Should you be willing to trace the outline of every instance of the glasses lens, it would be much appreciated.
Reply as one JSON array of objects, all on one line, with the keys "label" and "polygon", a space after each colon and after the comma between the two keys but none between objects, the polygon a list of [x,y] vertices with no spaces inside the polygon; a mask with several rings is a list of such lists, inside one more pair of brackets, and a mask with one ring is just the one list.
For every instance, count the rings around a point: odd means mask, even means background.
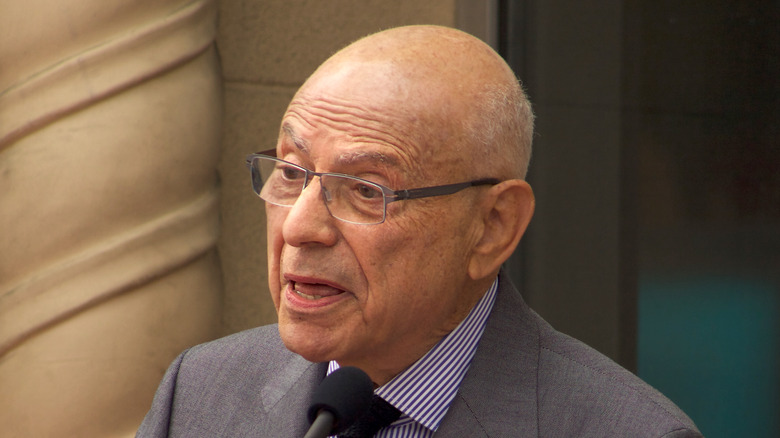
[{"label": "glasses lens", "polygon": [[[323,199],[331,215],[343,221],[359,224],[378,224],[385,220],[385,194],[382,187],[369,181],[346,175],[324,174],[320,176]],[[261,199],[272,204],[283,206],[293,206],[306,185],[309,174],[305,168],[272,157],[255,156],[251,158],[250,168],[253,190]]]},{"label": "glasses lens", "polygon": [[251,172],[253,188],[260,198],[273,204],[288,206],[293,205],[300,194],[306,182],[306,170],[302,168],[283,161],[267,157],[253,157],[251,165]]},{"label": "glasses lens", "polygon": [[320,178],[323,189],[327,194],[326,198],[329,211],[335,217],[348,222],[360,224],[373,224],[380,223],[384,220],[385,212],[385,194],[380,186],[365,180],[344,175],[325,174]]}]

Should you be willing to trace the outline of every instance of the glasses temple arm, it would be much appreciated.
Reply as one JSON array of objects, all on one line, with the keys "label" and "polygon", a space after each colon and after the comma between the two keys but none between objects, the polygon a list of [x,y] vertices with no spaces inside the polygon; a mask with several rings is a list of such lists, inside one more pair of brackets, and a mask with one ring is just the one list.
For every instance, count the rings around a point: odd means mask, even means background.
[{"label": "glasses temple arm", "polygon": [[407,199],[416,199],[428,197],[432,197],[452,194],[470,187],[484,185],[494,185],[500,183],[500,180],[493,178],[484,178],[473,181],[429,187],[413,189],[395,191],[390,201],[395,201]]}]

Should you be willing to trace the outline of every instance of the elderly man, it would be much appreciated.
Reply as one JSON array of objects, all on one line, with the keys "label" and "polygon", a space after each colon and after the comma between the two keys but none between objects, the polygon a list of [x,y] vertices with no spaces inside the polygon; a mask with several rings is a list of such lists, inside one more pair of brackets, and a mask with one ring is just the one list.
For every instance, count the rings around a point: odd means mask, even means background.
[{"label": "elderly man", "polygon": [[187,350],[173,362],[162,383],[138,436],[236,436],[301,437],[308,427],[306,410],[316,386],[337,367],[352,366],[365,370],[375,386],[375,393],[393,412],[388,425],[379,425],[376,436],[514,437],[535,436],[700,436],[692,422],[666,398],[594,350],[559,333],[528,308],[500,267],[515,249],[532,216],[535,201],[530,186],[523,180],[530,156],[533,117],[530,106],[512,71],[495,52],[477,39],[455,30],[428,25],[391,29],[360,40],[332,56],[302,85],[283,117],[276,150],[247,157],[255,190],[267,205],[270,291],[280,319],[278,325],[251,330]]}]

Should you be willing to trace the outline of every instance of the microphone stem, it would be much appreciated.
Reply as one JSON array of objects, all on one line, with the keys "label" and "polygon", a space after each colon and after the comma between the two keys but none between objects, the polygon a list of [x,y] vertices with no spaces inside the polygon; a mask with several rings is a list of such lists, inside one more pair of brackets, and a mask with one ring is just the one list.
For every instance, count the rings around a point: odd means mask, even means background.
[{"label": "microphone stem", "polygon": [[331,412],[325,409],[321,409],[318,413],[314,421],[305,435],[304,438],[324,438],[328,436],[333,428],[334,416]]}]

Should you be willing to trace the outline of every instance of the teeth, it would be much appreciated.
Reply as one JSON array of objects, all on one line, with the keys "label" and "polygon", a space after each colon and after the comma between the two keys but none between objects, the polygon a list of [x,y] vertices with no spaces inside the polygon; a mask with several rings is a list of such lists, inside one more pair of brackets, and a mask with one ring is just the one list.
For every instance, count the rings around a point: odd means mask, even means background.
[{"label": "teeth", "polygon": [[312,295],[306,294],[295,289],[293,289],[296,294],[306,299],[311,300],[316,300],[322,298],[322,296],[316,295]]}]

